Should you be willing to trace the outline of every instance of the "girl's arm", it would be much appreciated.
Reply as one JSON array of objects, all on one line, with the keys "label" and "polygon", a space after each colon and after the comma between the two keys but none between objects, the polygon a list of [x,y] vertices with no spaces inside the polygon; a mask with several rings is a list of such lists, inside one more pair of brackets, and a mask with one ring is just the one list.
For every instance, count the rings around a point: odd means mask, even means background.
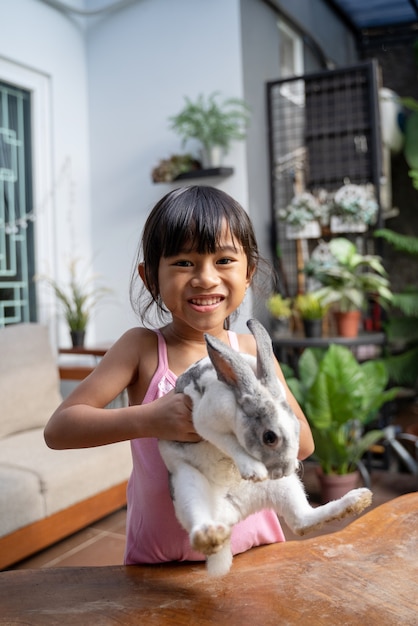
[{"label": "girl's arm", "polygon": [[[200,441],[194,429],[191,414],[191,401],[187,396],[171,392],[162,398],[148,404],[140,405],[147,385],[155,370],[157,362],[142,385],[139,379],[140,375],[141,363],[138,355],[155,355],[155,344],[151,346],[154,339],[145,329],[134,329],[124,334],[106,354],[94,370],[61,404],[52,415],[45,428],[44,434],[47,445],[56,449],[92,447],[142,437],[156,437],[184,441]],[[105,407],[127,387],[134,402],[133,406],[109,409]]]},{"label": "girl's arm", "polygon": [[276,369],[278,377],[284,385],[286,393],[287,400],[300,423],[299,448],[298,459],[303,460],[310,456],[314,451],[314,442],[311,430],[308,422],[300,406],[291,392],[287,384],[281,369],[277,361],[276,365]]}]

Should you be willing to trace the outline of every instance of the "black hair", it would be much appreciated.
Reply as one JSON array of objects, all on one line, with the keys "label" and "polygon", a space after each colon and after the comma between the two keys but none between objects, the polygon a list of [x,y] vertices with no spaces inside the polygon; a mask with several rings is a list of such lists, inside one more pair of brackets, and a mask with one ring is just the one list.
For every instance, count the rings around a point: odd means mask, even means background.
[{"label": "black hair", "polygon": [[[161,299],[158,278],[159,263],[161,258],[175,255],[184,250],[196,251],[200,254],[214,253],[218,246],[225,220],[228,225],[233,241],[237,241],[242,247],[247,258],[248,266],[248,275],[252,276],[258,267],[259,257],[257,242],[250,218],[241,205],[225,192],[210,186],[190,186],[176,189],[168,193],[154,206],[145,223],[132,277],[130,293],[132,306],[144,322],[153,304],[157,305],[158,312],[161,320],[168,313]],[[144,263],[145,278],[147,289],[141,287],[138,297],[135,288],[138,277],[137,267],[140,262]]]}]

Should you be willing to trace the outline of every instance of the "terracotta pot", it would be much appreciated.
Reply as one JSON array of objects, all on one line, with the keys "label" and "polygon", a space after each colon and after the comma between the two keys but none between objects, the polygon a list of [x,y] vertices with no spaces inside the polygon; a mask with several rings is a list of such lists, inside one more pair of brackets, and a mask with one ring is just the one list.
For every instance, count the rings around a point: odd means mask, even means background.
[{"label": "terracotta pot", "polygon": [[357,337],[359,331],[359,327],[361,316],[361,310],[353,310],[355,311],[341,312],[335,312],[335,317],[338,335],[344,337]]},{"label": "terracotta pot", "polygon": [[328,475],[324,474],[320,468],[318,468],[318,475],[321,487],[321,501],[323,504],[330,501],[338,499],[350,491],[358,486],[360,475],[358,471],[343,475],[333,474]]}]

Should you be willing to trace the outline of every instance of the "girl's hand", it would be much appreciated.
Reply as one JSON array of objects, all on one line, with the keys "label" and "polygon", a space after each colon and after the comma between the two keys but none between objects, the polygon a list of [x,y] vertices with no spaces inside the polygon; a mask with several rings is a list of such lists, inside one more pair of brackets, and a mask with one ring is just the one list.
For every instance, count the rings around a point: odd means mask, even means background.
[{"label": "girl's hand", "polygon": [[192,419],[192,399],[184,394],[171,391],[163,397],[152,402],[154,417],[153,424],[154,436],[161,439],[184,442],[200,442],[202,439],[195,431]]}]

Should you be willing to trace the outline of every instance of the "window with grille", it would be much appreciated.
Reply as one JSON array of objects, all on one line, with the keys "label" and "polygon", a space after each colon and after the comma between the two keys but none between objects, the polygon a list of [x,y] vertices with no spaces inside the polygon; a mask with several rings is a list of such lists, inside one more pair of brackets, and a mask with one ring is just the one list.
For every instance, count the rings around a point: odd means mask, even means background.
[{"label": "window with grille", "polygon": [[0,82],[0,327],[9,324],[36,320],[36,304],[33,278],[35,270],[34,263],[34,232],[32,199],[31,156],[30,92],[5,83]]}]

